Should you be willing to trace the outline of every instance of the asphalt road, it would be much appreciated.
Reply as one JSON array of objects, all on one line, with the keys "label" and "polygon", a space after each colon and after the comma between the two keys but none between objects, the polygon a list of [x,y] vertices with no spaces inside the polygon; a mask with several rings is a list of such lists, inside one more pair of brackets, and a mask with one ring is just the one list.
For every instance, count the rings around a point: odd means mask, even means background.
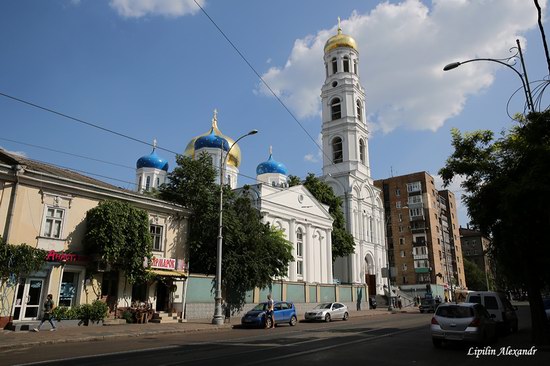
[{"label": "asphalt road", "polygon": [[429,328],[431,315],[416,313],[385,315],[353,318],[346,322],[336,321],[329,323],[300,323],[294,327],[283,325],[272,330],[256,329],[230,329],[223,331],[186,334],[173,334],[150,337],[138,337],[96,342],[43,345],[27,349],[10,350],[0,354],[0,365],[27,364],[76,365],[232,365],[355,365],[481,365],[535,365],[550,364],[550,352],[537,351],[534,356],[490,355],[470,355],[476,350],[499,354],[502,347],[510,346],[512,350],[530,348],[528,333],[528,320],[523,309],[518,333],[503,337],[487,348],[452,344],[438,350],[432,346]]}]

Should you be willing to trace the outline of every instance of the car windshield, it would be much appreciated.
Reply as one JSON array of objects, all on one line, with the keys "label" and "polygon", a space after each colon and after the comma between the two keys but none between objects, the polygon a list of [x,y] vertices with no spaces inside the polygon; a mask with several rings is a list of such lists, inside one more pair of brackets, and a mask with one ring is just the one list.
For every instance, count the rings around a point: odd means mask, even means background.
[{"label": "car windshield", "polygon": [[457,306],[439,306],[436,312],[437,316],[449,318],[469,318],[474,316],[473,308],[469,307]]},{"label": "car windshield", "polygon": [[257,305],[251,310],[254,311],[263,311],[267,309],[267,303],[261,303]]},{"label": "car windshield", "polygon": [[423,299],[421,303],[423,304],[421,305],[429,305],[433,303],[435,301],[432,299]]},{"label": "car windshield", "polygon": [[325,303],[317,305],[314,309],[330,309],[332,304],[333,303]]}]

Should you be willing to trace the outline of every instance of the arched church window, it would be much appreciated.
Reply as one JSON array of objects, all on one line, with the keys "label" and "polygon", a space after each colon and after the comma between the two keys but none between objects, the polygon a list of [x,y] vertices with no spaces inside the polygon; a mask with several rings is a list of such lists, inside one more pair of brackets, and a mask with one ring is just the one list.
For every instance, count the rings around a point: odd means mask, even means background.
[{"label": "arched church window", "polygon": [[151,183],[151,178],[152,177],[148,176],[146,178],[146,183],[145,190],[147,190],[148,191],[150,187]]},{"label": "arched church window", "polygon": [[303,276],[303,232],[301,228],[297,228],[299,229],[296,232],[296,263],[297,273],[298,277],[302,278]]},{"label": "arched church window", "polygon": [[157,176],[156,181],[156,187],[158,188],[160,184],[160,180]]},{"label": "arched church window", "polygon": [[361,163],[365,164],[365,144],[363,139],[360,139],[359,142],[359,149],[360,159]]},{"label": "arched church window", "polygon": [[341,117],[341,102],[339,98],[334,98],[331,102],[331,116],[332,120],[340,119]]},{"label": "arched church window", "polygon": [[338,59],[334,58],[332,60],[332,72],[333,74],[337,73],[338,69],[337,64],[337,60]]},{"label": "arched church window", "polygon": [[138,189],[141,190],[142,188],[142,176],[140,176],[139,179]]},{"label": "arched church window", "polygon": [[346,72],[350,72],[350,62],[349,57],[345,56],[343,59],[343,71]]},{"label": "arched church window", "polygon": [[343,152],[342,139],[339,137],[337,137],[332,140],[333,159],[333,163],[339,163],[343,162]]},{"label": "arched church window", "polygon": [[362,121],[362,104],[360,100],[358,99],[356,102],[356,114],[359,121]]},{"label": "arched church window", "polygon": [[357,76],[358,72],[358,69],[357,60],[353,60],[353,67],[354,71],[353,69],[354,74],[356,74]]},{"label": "arched church window", "polygon": [[325,67],[326,77],[330,76],[328,74],[328,66],[325,62]]}]

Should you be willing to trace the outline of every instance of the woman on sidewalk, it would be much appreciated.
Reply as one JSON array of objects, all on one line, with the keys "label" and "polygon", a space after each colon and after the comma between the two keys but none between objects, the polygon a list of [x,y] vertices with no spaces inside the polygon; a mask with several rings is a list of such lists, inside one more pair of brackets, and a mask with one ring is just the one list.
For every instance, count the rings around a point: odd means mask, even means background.
[{"label": "woman on sidewalk", "polygon": [[50,331],[55,331],[56,329],[52,314],[53,309],[55,308],[53,300],[53,296],[52,294],[48,294],[47,296],[47,300],[45,301],[43,306],[44,314],[38,328],[34,328],[33,331],[38,332],[40,332],[39,331],[46,320],[51,324],[52,328]]}]

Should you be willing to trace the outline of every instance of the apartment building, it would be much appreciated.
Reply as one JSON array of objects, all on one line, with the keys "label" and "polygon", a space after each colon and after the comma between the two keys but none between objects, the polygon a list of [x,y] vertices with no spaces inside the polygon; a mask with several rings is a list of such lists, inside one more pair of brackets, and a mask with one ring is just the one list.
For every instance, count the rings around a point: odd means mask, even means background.
[{"label": "apartment building", "polygon": [[[464,258],[467,259],[476,265],[485,275],[485,280],[487,289],[490,289],[491,285],[494,281],[494,274],[493,269],[488,253],[491,240],[478,231],[467,227],[466,228],[460,227],[459,230],[461,244]],[[472,289],[475,290],[484,290],[482,289]]]},{"label": "apartment building", "polygon": [[462,258],[458,219],[456,209],[456,200],[454,194],[447,190],[438,191],[434,183],[434,178],[426,172],[418,172],[410,174],[378,180],[373,183],[383,191],[383,195],[386,220],[386,228],[391,278],[392,283],[397,286],[420,285],[419,288],[428,284],[441,286],[445,291],[445,295],[448,299],[452,298],[452,288],[466,288]]}]

